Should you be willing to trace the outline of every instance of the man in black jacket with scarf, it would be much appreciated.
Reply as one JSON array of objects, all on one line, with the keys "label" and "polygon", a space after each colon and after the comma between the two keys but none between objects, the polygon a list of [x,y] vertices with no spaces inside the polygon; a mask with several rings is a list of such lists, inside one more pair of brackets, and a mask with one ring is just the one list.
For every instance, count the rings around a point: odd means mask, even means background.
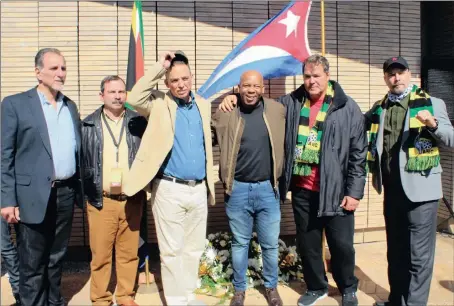
[{"label": "man in black jacket with scarf", "polygon": [[[328,59],[319,55],[312,55],[304,62],[304,84],[292,93],[278,98],[286,107],[285,164],[279,191],[284,201],[288,190],[292,191],[292,201],[297,231],[297,242],[299,251],[302,257],[304,278],[307,285],[307,292],[298,301],[298,306],[313,305],[319,300],[327,296],[328,284],[324,268],[322,252],[322,233],[325,228],[327,240],[331,255],[331,263],[334,279],[342,295],[342,305],[358,305],[356,294],[358,281],[354,275],[355,253],[353,246],[354,228],[354,212],[363,196],[366,174],[367,136],[363,114],[355,101],[346,95],[338,83],[330,80]],[[236,103],[232,96],[227,96],[219,108],[229,110],[232,103]]]},{"label": "man in black jacket with scarf", "polygon": [[145,200],[145,193],[141,191],[130,198],[122,192],[122,177],[132,164],[140,144],[141,137],[146,126],[146,119],[140,116],[135,112],[125,108],[126,92],[124,80],[117,76],[107,76],[102,80],[101,85],[100,99],[105,104],[83,120],[82,133],[83,161],[85,168],[84,180],[85,194],[88,199],[87,209],[89,228],[90,247],[92,252],[90,297],[93,305],[107,305],[112,304],[112,293],[107,290],[111,275],[112,261],[112,251],[115,246],[117,280],[116,301],[118,305],[135,306],[134,291],[138,265],[137,251],[139,243],[139,233],[142,210]]}]

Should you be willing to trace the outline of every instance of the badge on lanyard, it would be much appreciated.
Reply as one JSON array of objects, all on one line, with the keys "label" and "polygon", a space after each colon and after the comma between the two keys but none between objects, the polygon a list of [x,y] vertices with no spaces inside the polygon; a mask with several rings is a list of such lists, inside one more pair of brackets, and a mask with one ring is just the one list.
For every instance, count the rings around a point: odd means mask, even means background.
[{"label": "badge on lanyard", "polygon": [[104,123],[109,133],[116,148],[116,167],[112,168],[110,174],[110,194],[122,194],[122,174],[123,170],[119,166],[119,146],[121,142],[124,131],[126,121],[123,117],[123,123],[120,132],[119,140],[117,141],[107,121],[103,111],[102,115]]}]

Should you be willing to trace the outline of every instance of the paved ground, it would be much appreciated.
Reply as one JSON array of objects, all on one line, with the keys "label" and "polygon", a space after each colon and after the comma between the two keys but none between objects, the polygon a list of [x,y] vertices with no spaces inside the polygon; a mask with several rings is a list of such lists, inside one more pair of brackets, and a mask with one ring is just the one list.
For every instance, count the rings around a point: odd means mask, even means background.
[{"label": "paved ground", "polygon": [[[386,273],[387,266],[386,261],[386,246],[384,242],[355,245],[356,251],[356,274],[360,281],[358,294],[360,305],[372,305],[375,301],[386,300],[389,292]],[[443,237],[438,235],[437,240],[434,276],[433,275],[429,305],[454,305],[454,239],[450,237]],[[89,294],[89,274],[86,270],[87,264],[68,265],[62,281],[63,293],[70,305],[90,305]],[[158,290],[160,283],[150,285],[150,287],[140,286],[136,299],[139,305],[162,305],[162,291]],[[290,287],[280,285],[278,289],[281,295],[285,305],[295,305],[298,298],[305,291],[302,283],[292,283]],[[319,302],[318,305],[340,305],[340,296],[329,273],[330,284],[329,297]],[[267,305],[261,290],[252,289],[247,291],[246,305]],[[10,305],[13,301],[9,284],[4,275],[1,279],[1,305]],[[218,298],[201,295],[198,297],[209,305],[215,305],[220,302]]]}]

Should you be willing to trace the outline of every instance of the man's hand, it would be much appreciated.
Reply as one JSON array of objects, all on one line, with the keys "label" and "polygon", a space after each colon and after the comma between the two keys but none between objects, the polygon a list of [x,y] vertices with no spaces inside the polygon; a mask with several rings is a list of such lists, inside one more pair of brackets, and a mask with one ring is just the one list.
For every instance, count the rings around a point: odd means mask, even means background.
[{"label": "man's hand", "polygon": [[419,121],[425,125],[430,128],[434,128],[438,125],[437,124],[435,119],[430,112],[426,110],[422,110],[417,113],[416,117]]},{"label": "man's hand", "polygon": [[175,56],[174,52],[166,51],[161,54],[159,62],[163,67],[163,68],[167,70],[170,67],[171,61]]},{"label": "man's hand", "polygon": [[355,211],[358,206],[360,201],[356,199],[349,196],[345,196],[340,207],[341,207],[348,211]]},{"label": "man's hand", "polygon": [[218,108],[224,112],[230,112],[233,110],[237,103],[237,99],[236,95],[229,95],[225,97],[221,103],[220,103]]},{"label": "man's hand", "polygon": [[9,223],[17,223],[20,221],[19,212],[19,207],[4,207],[6,208],[1,208],[1,216]]}]

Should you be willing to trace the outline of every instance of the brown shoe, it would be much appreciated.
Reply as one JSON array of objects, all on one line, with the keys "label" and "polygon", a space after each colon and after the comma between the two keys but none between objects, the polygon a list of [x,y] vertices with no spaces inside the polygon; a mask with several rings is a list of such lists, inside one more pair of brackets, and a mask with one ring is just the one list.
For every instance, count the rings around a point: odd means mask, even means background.
[{"label": "brown shoe", "polygon": [[244,306],[245,295],[245,291],[235,291],[234,295],[231,300],[230,305],[231,306]]},{"label": "brown shoe", "polygon": [[277,288],[266,288],[265,295],[267,301],[269,306],[283,306],[283,303],[278,292]]}]

